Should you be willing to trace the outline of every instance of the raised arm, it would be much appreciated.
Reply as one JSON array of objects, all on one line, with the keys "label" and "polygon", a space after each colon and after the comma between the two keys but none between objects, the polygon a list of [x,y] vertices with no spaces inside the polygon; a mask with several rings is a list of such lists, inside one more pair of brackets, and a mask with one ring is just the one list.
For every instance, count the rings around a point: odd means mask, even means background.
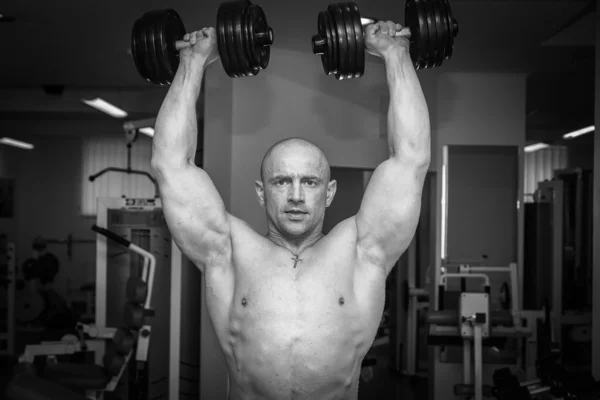
[{"label": "raised arm", "polygon": [[359,211],[356,216],[358,251],[368,262],[383,267],[388,273],[412,240],[419,218],[423,183],[430,163],[430,124],[427,105],[409,54],[409,43],[406,37],[394,37],[396,30],[402,27],[391,22],[380,22],[366,28],[367,51],[384,59],[390,98],[387,121],[388,125],[387,137],[389,149],[389,158],[381,163],[374,171],[364,195]]},{"label": "raised arm", "polygon": [[197,124],[196,105],[200,92],[203,75],[207,66],[216,59],[216,42],[215,31],[211,28],[188,35],[184,38],[193,46],[180,51],[180,64],[157,117],[153,142],[151,165],[157,180],[167,225],[175,242],[184,254],[203,271],[206,265],[218,263],[220,258],[227,255],[230,247],[229,232],[229,218],[222,200],[212,181],[205,171],[195,166],[194,160],[197,144]]}]

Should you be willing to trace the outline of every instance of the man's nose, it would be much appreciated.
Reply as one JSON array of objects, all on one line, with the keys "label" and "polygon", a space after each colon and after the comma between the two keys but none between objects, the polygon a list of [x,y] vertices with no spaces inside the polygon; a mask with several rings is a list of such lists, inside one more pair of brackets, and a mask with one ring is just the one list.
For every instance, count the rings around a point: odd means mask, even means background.
[{"label": "man's nose", "polygon": [[293,184],[292,185],[289,195],[289,201],[296,202],[303,202],[304,200],[304,193],[302,189],[302,185],[298,182]]}]

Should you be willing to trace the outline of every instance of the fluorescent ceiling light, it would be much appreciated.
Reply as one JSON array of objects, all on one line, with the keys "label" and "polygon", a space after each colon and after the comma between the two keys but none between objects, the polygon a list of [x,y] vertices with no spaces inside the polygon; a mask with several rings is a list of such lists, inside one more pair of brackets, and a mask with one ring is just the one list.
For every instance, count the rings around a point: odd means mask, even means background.
[{"label": "fluorescent ceiling light", "polygon": [[91,100],[81,99],[84,103],[116,118],[123,118],[129,115],[125,111],[111,104],[100,98],[95,99]]},{"label": "fluorescent ceiling light", "polygon": [[2,137],[4,138],[0,138],[0,143],[3,144],[20,148],[30,150],[34,148],[34,145],[31,144],[6,137]]},{"label": "fluorescent ceiling light", "polygon": [[147,135],[148,136],[153,137],[154,135],[154,128],[150,127],[139,128],[139,132]]},{"label": "fluorescent ceiling light", "polygon": [[571,139],[582,135],[591,132],[595,130],[595,127],[596,126],[592,125],[587,127],[571,132],[564,135],[563,136],[564,139]]},{"label": "fluorescent ceiling light", "polygon": [[525,152],[532,152],[547,148],[549,147],[549,145],[544,143],[537,143],[535,144],[529,145],[524,147]]}]

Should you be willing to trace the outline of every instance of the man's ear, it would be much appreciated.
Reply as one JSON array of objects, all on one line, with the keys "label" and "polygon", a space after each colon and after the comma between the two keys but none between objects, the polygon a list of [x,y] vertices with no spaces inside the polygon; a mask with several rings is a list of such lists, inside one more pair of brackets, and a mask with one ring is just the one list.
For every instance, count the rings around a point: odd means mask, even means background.
[{"label": "man's ear", "polygon": [[335,195],[337,188],[337,181],[335,180],[331,180],[328,184],[327,192],[326,207],[329,207],[331,204]]},{"label": "man's ear", "polygon": [[263,182],[260,180],[256,180],[255,183],[255,189],[256,193],[259,203],[262,207],[265,207],[264,193],[264,189]]}]

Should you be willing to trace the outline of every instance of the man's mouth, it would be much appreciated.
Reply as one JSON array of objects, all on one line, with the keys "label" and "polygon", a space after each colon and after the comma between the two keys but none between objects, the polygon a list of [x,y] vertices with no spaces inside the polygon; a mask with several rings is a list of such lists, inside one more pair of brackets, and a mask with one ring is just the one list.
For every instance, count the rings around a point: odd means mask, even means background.
[{"label": "man's mouth", "polygon": [[308,214],[307,213],[307,212],[299,210],[289,210],[284,212],[287,214],[296,215]]}]

